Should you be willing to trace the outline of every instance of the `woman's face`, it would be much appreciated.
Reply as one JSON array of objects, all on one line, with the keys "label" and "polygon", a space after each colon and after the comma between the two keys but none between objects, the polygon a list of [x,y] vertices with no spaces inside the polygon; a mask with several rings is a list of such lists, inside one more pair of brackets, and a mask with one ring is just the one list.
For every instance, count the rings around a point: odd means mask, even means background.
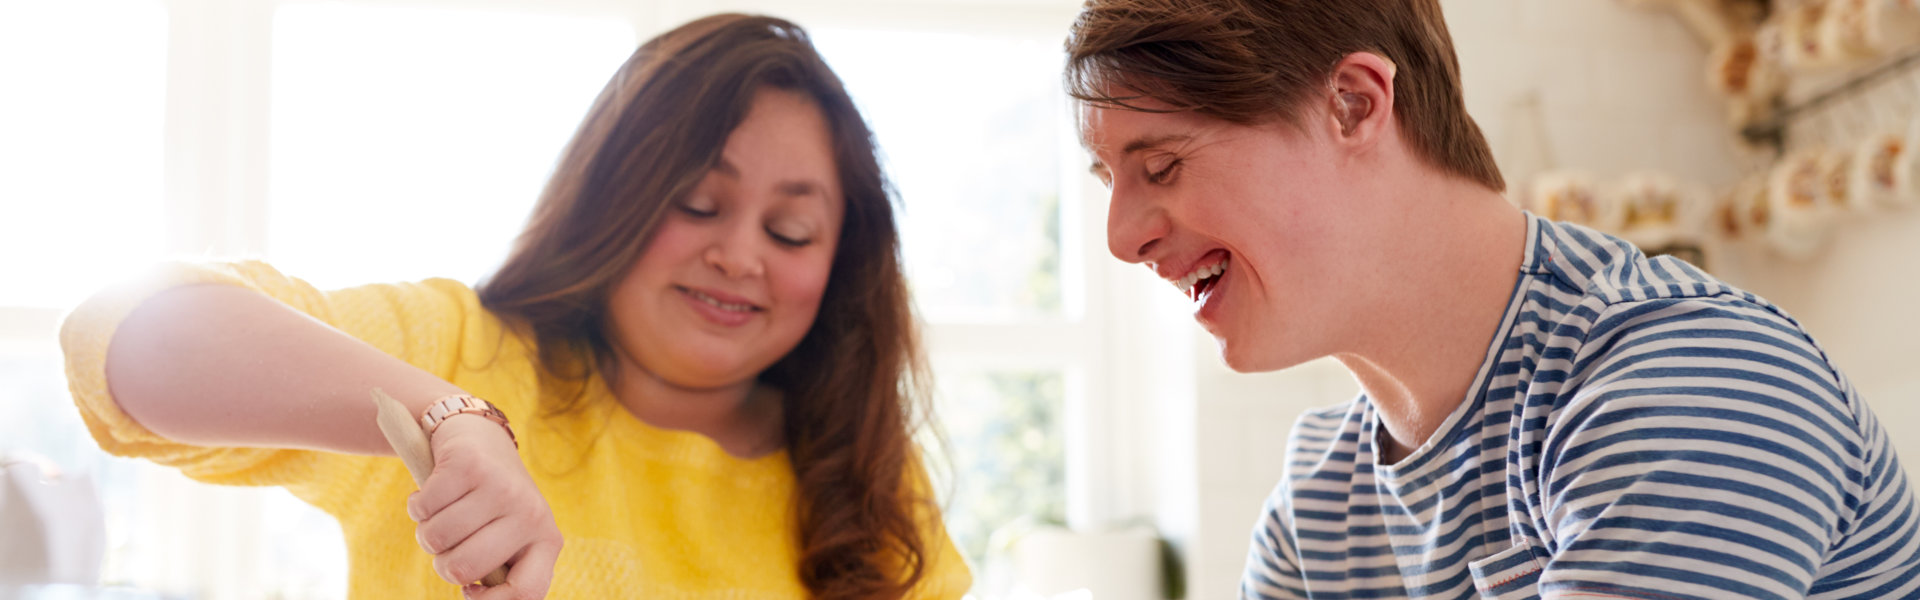
[{"label": "woman's face", "polygon": [[613,341],[640,368],[673,386],[702,389],[747,383],[795,347],[812,325],[827,285],[845,210],[827,121],[820,108],[805,94],[773,88],[760,89],[745,119],[728,136],[720,160],[689,197],[674,200],[654,236],[608,299]]}]

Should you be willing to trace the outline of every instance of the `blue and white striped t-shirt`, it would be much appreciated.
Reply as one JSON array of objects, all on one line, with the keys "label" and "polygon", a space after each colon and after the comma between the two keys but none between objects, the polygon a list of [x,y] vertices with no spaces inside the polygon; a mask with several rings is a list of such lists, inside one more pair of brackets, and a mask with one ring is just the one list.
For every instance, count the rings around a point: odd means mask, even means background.
[{"label": "blue and white striped t-shirt", "polygon": [[1529,216],[1527,251],[1513,298],[1471,392],[1429,441],[1396,465],[1381,465],[1375,454],[1378,410],[1365,398],[1303,415],[1290,435],[1287,475],[1275,490],[1254,533],[1241,596],[1260,599],[1616,597],[1661,600],[1700,598],[1920,599],[1920,525],[1905,473],[1875,415],[1796,322],[1770,303],[1670,258],[1647,258],[1629,244],[1584,228]]}]

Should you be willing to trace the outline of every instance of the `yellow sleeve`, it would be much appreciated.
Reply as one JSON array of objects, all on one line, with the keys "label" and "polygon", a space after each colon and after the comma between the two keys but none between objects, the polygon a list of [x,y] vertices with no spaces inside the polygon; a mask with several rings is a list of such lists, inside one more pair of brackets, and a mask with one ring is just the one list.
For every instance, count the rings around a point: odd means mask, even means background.
[{"label": "yellow sleeve", "polygon": [[133,420],[120,407],[109,391],[104,367],[108,346],[119,324],[137,306],[160,291],[196,283],[233,285],[255,290],[442,378],[450,378],[460,361],[460,344],[468,319],[484,313],[472,291],[460,283],[442,279],[406,284],[380,284],[323,293],[302,280],[283,275],[263,262],[249,261],[213,264],[167,263],[144,278],[102,291],[78,306],[64,321],[60,333],[70,391],[93,438],[106,453],[142,458],[177,469],[193,479],[213,484],[286,486],[302,497],[325,508],[320,489],[344,487],[314,485],[320,481],[355,481],[353,476],[388,461],[397,469],[397,460],[305,450],[194,446],[166,440]]},{"label": "yellow sleeve", "polygon": [[958,600],[970,591],[972,584],[971,573],[965,561],[939,521],[936,517],[923,530],[929,562],[921,580],[908,597],[918,600]]}]

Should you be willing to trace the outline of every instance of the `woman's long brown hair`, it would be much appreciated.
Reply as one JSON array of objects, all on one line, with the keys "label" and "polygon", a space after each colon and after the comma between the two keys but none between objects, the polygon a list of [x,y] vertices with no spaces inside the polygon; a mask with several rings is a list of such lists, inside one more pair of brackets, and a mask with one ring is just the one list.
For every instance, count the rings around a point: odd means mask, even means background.
[{"label": "woman's long brown hair", "polygon": [[555,413],[576,409],[592,374],[611,354],[606,317],[609,292],[640,256],[672,202],[686,196],[717,162],[729,133],[743,120],[758,90],[768,86],[806,93],[828,120],[847,211],[818,317],[799,345],[761,375],[761,381],[785,391],[784,433],[797,482],[801,580],[818,599],[900,598],[920,580],[929,552],[919,519],[937,519],[923,486],[909,480],[909,470],[919,468],[911,435],[925,399],[923,370],[900,257],[890,189],[882,175],[871,134],[841,83],[796,24],[768,17],[724,13],[689,23],[646,42],[620,69],[599,96],[560,160],[523,234],[502,267],[477,290],[485,307],[531,334],[539,346],[545,410]]}]

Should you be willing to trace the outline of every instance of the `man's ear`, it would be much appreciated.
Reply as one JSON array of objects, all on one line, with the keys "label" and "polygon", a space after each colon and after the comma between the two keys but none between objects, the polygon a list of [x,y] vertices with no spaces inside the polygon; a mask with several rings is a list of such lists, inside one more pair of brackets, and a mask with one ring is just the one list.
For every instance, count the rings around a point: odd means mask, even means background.
[{"label": "man's ear", "polygon": [[1393,84],[1396,67],[1382,56],[1369,52],[1356,52],[1345,57],[1335,68],[1331,78],[1330,110],[1335,130],[1342,141],[1348,143],[1371,144],[1393,120],[1394,92]]}]

